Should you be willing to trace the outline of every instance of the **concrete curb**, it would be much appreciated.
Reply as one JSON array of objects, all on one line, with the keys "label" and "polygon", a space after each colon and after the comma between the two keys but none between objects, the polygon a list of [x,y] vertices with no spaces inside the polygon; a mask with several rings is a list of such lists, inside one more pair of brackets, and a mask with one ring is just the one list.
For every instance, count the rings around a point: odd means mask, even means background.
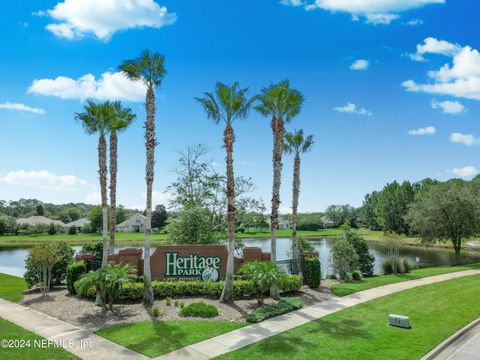
[{"label": "concrete curb", "polygon": [[439,355],[454,343],[460,338],[476,327],[480,325],[480,317],[459,330],[452,335],[437,346],[427,354],[420,360],[432,360],[436,359]]}]

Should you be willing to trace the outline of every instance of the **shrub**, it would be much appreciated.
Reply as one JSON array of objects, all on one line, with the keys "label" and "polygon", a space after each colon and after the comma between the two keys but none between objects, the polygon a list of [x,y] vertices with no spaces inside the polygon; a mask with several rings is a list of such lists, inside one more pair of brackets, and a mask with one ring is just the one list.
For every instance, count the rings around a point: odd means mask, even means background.
[{"label": "shrub", "polygon": [[163,310],[161,308],[157,306],[153,306],[152,311],[152,316],[156,318],[160,317],[159,316],[163,315]]},{"label": "shrub", "polygon": [[180,307],[182,310],[185,306],[186,305],[182,302],[180,302]]},{"label": "shrub", "polygon": [[[53,267],[51,271],[51,284],[55,284],[57,285],[65,281],[66,275],[67,266],[73,262],[74,251],[72,247],[62,242],[56,243],[43,243],[36,246],[37,247],[45,247],[53,250],[57,254],[58,258]],[[37,268],[26,262],[26,271],[24,275],[24,278],[27,283],[29,287],[41,282],[41,279]]]},{"label": "shrub", "polygon": [[276,306],[264,306],[257,309],[247,317],[247,321],[251,323],[257,323],[269,318],[283,314],[292,311],[300,309],[303,305],[303,303],[300,299],[296,298],[284,298],[277,302]]},{"label": "shrub", "polygon": [[168,297],[166,299],[166,306],[171,306],[171,299],[172,298]]},{"label": "shrub", "polygon": [[94,244],[87,244],[83,246],[80,252],[82,254],[87,253],[92,254],[95,256],[95,260],[97,261],[101,261],[102,260],[103,250],[103,244],[102,242],[98,242]]},{"label": "shrub", "polygon": [[190,304],[181,310],[180,315],[186,317],[193,317],[210,318],[215,317],[219,315],[218,310],[214,305],[204,303],[203,300],[195,303]]},{"label": "shrub", "polygon": [[77,228],[75,226],[71,226],[68,230],[68,234],[71,235],[76,235],[77,233]]},{"label": "shrub", "polygon": [[[223,287],[223,281],[214,282],[210,281],[205,282],[196,280],[188,281],[177,280],[175,281],[153,281],[152,285],[155,297],[157,299],[169,297],[200,296],[213,299],[218,299],[222,293]],[[119,295],[119,300],[138,300],[143,298],[144,284],[139,282],[131,282],[133,283],[123,284],[120,288]],[[256,290],[252,282],[248,280],[239,280],[235,279],[233,288],[235,300],[255,296]],[[288,292],[294,292],[299,290],[303,283],[302,276],[297,275],[284,276],[283,291]],[[95,297],[95,290],[93,287],[86,292],[82,296],[93,298]],[[76,290],[78,286],[78,280],[74,285]],[[268,288],[266,294],[270,293]]]},{"label": "shrub", "polygon": [[385,275],[396,274],[400,274],[409,273],[411,269],[411,264],[407,261],[404,259],[402,260],[398,258],[392,258],[385,260],[382,264],[382,269]]},{"label": "shrub", "polygon": [[354,270],[351,275],[352,275],[352,279],[355,281],[359,281],[362,280],[362,272],[359,270]]},{"label": "shrub", "polygon": [[342,279],[348,280],[352,272],[357,269],[358,260],[358,256],[353,245],[349,242],[342,238],[337,239],[332,247],[330,260],[332,269],[335,275],[337,275]]},{"label": "shrub", "polygon": [[90,224],[86,224],[82,226],[81,231],[84,234],[89,234],[93,232],[93,230]]},{"label": "shrub", "polygon": [[179,301],[177,300],[174,301],[174,306],[177,307],[179,306]]},{"label": "shrub", "polygon": [[317,256],[316,258],[304,258],[304,272],[305,282],[310,288],[315,289],[319,287],[321,279],[321,273],[320,260]]},{"label": "shrub", "polygon": [[280,288],[283,286],[283,280],[285,275],[281,269],[275,264],[269,261],[254,261],[242,265],[240,269],[240,273],[245,274],[247,278],[252,283],[254,292],[259,304],[263,304],[265,295],[274,284]]},{"label": "shrub", "polygon": [[120,294],[122,285],[130,284],[134,278],[135,268],[129,265],[122,265],[124,264],[114,265],[109,264],[95,271],[92,271],[82,276],[78,282],[77,280],[75,289],[81,296],[89,293],[93,287],[95,292],[102,305],[102,312],[105,313],[107,309],[107,305],[112,312],[113,302],[118,299]]},{"label": "shrub", "polygon": [[85,263],[82,259],[81,261],[74,262],[68,265],[67,267],[66,274],[67,288],[69,293],[73,295],[76,293],[75,290],[74,284],[83,274],[87,273],[87,268]]},{"label": "shrub", "polygon": [[356,233],[355,230],[347,229],[343,235],[343,238],[349,242],[354,248],[358,256],[358,262],[357,266],[361,273],[367,275],[373,275],[374,271],[374,266],[375,258],[373,254],[369,251],[368,244],[365,239]]},{"label": "shrub", "polygon": [[297,252],[300,254],[304,252],[314,252],[316,251],[312,244],[307,240],[301,237],[297,239]]}]

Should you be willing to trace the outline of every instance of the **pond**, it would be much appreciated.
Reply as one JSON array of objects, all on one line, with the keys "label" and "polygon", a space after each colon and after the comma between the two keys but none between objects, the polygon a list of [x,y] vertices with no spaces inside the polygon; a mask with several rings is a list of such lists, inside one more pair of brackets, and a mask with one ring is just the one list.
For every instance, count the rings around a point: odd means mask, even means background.
[{"label": "pond", "polygon": [[[454,255],[453,250],[447,249],[429,248],[421,247],[405,246],[400,248],[400,255],[414,264],[418,256],[420,266],[434,266],[451,265],[454,261]],[[24,262],[28,249],[24,247],[4,247],[0,246],[0,273],[5,273],[22,277],[25,270]],[[334,238],[324,238],[310,241],[319,253],[321,259],[322,275],[324,276],[329,273],[329,259],[331,246],[335,240]],[[385,244],[374,242],[369,242],[370,251],[375,255],[375,273],[381,273],[381,265],[387,254],[387,248]],[[290,238],[279,238],[277,241],[277,260],[284,260],[289,258],[289,254],[291,241]],[[246,246],[260,247],[264,251],[270,251],[270,239],[249,239],[244,241]],[[467,263],[480,262],[480,252],[472,251],[462,251],[462,262]],[[73,246],[76,252],[80,251],[81,246]],[[115,251],[127,247],[116,246]],[[152,246],[152,252],[156,249]]]}]

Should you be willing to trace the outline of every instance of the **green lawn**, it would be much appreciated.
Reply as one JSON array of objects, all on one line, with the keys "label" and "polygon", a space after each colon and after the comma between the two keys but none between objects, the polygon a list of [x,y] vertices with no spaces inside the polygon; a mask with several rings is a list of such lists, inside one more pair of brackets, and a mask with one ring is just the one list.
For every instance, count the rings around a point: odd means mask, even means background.
[{"label": "green lawn", "polygon": [[208,321],[197,321],[166,321],[144,322],[113,326],[100,329],[96,333],[101,336],[135,351],[150,357],[155,357],[204,340],[243,327],[244,323]]},{"label": "green lawn", "polygon": [[5,360],[16,360],[20,359],[25,360],[49,360],[53,359],[57,360],[70,359],[78,359],[77,357],[60,348],[49,347],[45,348],[41,348],[34,343],[35,340],[39,341],[43,339],[43,338],[16,325],[4,319],[0,318],[0,339],[15,340],[19,340],[23,341],[25,345],[29,344],[29,346],[21,348],[10,348],[0,347],[0,359]]},{"label": "green lawn", "polygon": [[[101,234],[78,234],[74,235],[64,234],[49,235],[42,234],[38,235],[12,235],[0,236],[0,246],[34,245],[39,242],[48,241],[63,241],[73,245],[84,245],[82,244],[97,242],[102,240]],[[144,240],[144,233],[116,233],[116,240],[118,245],[142,245]],[[316,231],[298,231],[298,236],[303,237],[317,238],[327,236],[336,236],[342,232],[338,229],[323,229]],[[251,238],[270,238],[270,230],[252,230],[241,233],[237,233],[236,237],[240,239]],[[159,245],[167,241],[167,234],[163,233],[152,233],[152,245]],[[277,230],[277,237],[291,237],[291,230],[288,229]]]},{"label": "green lawn", "polygon": [[[231,353],[226,354],[218,359],[272,359],[276,360],[287,359],[346,359],[353,360],[376,359],[417,360],[453,333],[478,317],[480,312],[480,276],[476,275],[416,288],[391,295],[346,309]],[[387,316],[392,313],[410,316],[412,328],[408,330],[392,327],[387,324]]]},{"label": "green lawn", "polygon": [[411,280],[413,280],[425,277],[438,275],[465,270],[480,268],[480,263],[473,264],[458,266],[449,266],[435,267],[412,270],[410,274],[396,275],[383,275],[365,278],[363,280],[356,282],[352,282],[332,285],[331,289],[334,294],[338,296],[345,296],[360,291],[384,285]]},{"label": "green lawn", "polygon": [[0,298],[14,302],[19,302],[22,298],[23,292],[27,289],[27,285],[23,278],[18,277],[0,273]]}]

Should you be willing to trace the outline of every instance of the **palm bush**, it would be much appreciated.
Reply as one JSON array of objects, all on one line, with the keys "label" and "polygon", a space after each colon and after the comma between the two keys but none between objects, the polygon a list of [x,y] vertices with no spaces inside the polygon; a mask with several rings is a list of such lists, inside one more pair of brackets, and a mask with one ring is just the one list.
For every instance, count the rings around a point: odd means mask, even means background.
[{"label": "palm bush", "polygon": [[260,262],[256,261],[247,263],[241,266],[240,273],[244,274],[252,283],[255,295],[260,305],[264,303],[265,293],[273,286],[282,287],[285,279],[285,273],[275,264],[269,261],[262,261]]},{"label": "palm bush", "polygon": [[108,265],[82,276],[78,282],[76,290],[80,296],[86,295],[90,288],[95,288],[97,296],[101,304],[103,313],[107,312],[107,304],[109,310],[112,311],[114,301],[118,298],[120,291],[120,287],[123,285],[132,283],[135,278],[136,269],[129,265],[114,265],[108,264]]}]

